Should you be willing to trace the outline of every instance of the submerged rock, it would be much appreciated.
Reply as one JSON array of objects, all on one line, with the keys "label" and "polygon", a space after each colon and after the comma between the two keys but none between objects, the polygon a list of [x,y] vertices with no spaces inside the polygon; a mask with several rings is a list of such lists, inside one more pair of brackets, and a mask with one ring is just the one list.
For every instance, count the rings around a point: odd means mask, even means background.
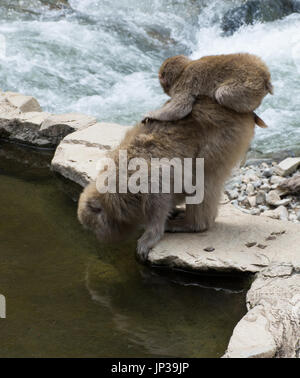
[{"label": "submerged rock", "polygon": [[253,24],[257,21],[262,22],[268,22],[280,19],[292,13],[300,11],[299,3],[295,0],[249,0],[240,6],[236,8],[232,9],[225,13],[222,20],[221,25],[222,29],[226,35],[231,35],[243,25]]}]

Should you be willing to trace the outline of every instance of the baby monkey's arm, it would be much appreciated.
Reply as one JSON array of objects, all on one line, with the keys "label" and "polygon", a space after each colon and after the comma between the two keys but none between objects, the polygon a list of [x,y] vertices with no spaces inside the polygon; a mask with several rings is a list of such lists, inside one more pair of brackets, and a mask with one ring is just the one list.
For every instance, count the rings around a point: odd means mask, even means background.
[{"label": "baby monkey's arm", "polygon": [[183,118],[189,114],[192,110],[193,105],[195,101],[195,97],[189,94],[177,94],[166,103],[163,107],[157,110],[147,113],[144,118],[142,122],[144,123],[149,120],[170,121],[174,121],[179,120]]}]

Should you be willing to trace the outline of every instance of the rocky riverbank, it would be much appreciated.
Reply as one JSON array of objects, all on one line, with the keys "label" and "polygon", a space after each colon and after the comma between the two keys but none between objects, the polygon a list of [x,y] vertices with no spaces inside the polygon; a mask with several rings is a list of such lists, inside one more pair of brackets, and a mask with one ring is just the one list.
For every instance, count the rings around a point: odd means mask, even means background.
[{"label": "rocky riverbank", "polygon": [[[226,185],[224,195],[215,227],[208,232],[195,234],[167,234],[149,255],[149,263],[194,271],[255,273],[256,275],[247,296],[248,313],[236,326],[229,344],[225,357],[299,357],[300,345],[300,229],[299,221],[300,203],[300,158],[287,158],[280,162],[255,160],[241,168],[237,168]],[[9,92],[0,94],[0,138],[36,147],[50,147],[56,149],[51,166],[54,171],[83,186],[96,177],[96,163],[110,149],[119,143],[130,126],[97,122],[95,118],[76,113],[56,115],[43,112],[37,101],[32,97]]]},{"label": "rocky riverbank", "polygon": [[258,161],[253,165],[236,169],[233,176],[226,185],[223,203],[230,203],[243,212],[247,214],[264,216],[275,219],[288,220],[296,223],[300,223],[300,171],[296,171],[300,166],[300,158],[289,158],[285,159],[278,164],[276,162]]}]

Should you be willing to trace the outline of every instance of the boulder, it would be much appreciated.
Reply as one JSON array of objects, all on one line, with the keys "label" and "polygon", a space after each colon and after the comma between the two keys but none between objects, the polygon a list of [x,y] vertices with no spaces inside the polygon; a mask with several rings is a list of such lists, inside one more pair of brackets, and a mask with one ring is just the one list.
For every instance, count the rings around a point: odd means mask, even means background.
[{"label": "boulder", "polygon": [[116,124],[104,123],[98,123],[94,125],[68,135],[62,140],[57,149],[51,164],[53,170],[61,174],[65,177],[77,183],[82,186],[84,186],[90,181],[96,178],[97,170],[97,162],[105,155],[106,151],[117,146],[123,138],[125,134],[130,127]]},{"label": "boulder", "polygon": [[58,144],[65,136],[78,130],[83,129],[92,125],[97,122],[96,118],[82,114],[78,113],[66,113],[68,114],[51,115],[46,119],[42,123],[40,129],[40,134],[46,137],[51,140],[53,144]]},{"label": "boulder", "polygon": [[226,12],[222,19],[221,23],[221,27],[225,35],[231,35],[243,25],[254,24],[256,21],[261,22],[268,22],[280,19],[292,13],[300,11],[299,3],[295,0],[248,0],[243,4]]},{"label": "boulder", "polygon": [[241,358],[268,357],[273,357],[288,358],[299,357],[300,323],[300,272],[291,265],[282,263],[283,264],[272,264],[267,268],[263,269],[257,276],[247,294],[247,302],[248,312],[237,325],[234,330],[224,357]]},{"label": "boulder", "polygon": [[39,147],[50,147],[51,143],[48,138],[42,136],[39,132],[40,127],[43,121],[49,117],[50,113],[42,112],[38,112],[16,113],[12,112],[10,113],[0,113],[0,137],[4,138],[21,143],[32,145]]},{"label": "boulder", "polygon": [[96,123],[96,118],[77,113],[54,115],[46,112],[42,112],[41,108],[37,100],[30,96],[26,96],[18,93],[7,92],[5,93],[0,93],[0,138],[4,138],[24,144],[28,144],[32,146],[41,147],[53,148],[67,135],[72,132],[83,129]]}]

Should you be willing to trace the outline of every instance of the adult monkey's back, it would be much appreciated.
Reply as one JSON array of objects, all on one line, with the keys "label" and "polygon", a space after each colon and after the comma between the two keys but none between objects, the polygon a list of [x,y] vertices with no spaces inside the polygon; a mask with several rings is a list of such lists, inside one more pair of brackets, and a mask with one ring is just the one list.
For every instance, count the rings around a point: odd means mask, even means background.
[{"label": "adult monkey's back", "polygon": [[172,193],[129,193],[99,193],[94,182],[90,183],[83,192],[80,198],[78,210],[78,216],[81,223],[86,227],[93,230],[101,241],[113,241],[127,237],[131,231],[135,230],[142,225],[145,231],[138,241],[137,254],[142,261],[146,260],[150,249],[160,240],[163,235],[164,231],[177,232],[200,232],[211,228],[214,223],[224,182],[233,168],[245,154],[253,137],[255,124],[253,114],[240,114],[221,106],[208,97],[201,97],[194,105],[192,112],[189,116],[182,120],[171,122],[162,122],[154,121],[145,125],[141,123],[131,129],[117,148],[109,152],[108,156],[114,159],[118,168],[119,150],[127,150],[128,161],[132,158],[138,157],[143,158],[150,164],[151,158],[178,158],[182,161],[186,158],[204,158],[204,200],[201,204],[187,205],[185,217],[177,219],[168,219],[174,207],[184,201],[186,194],[179,195]]}]

